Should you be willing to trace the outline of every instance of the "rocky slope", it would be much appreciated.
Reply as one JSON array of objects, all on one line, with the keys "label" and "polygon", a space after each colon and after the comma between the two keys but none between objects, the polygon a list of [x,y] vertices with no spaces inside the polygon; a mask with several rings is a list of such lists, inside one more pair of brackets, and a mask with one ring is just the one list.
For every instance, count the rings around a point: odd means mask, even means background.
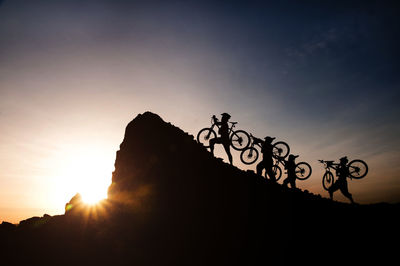
[{"label": "rocky slope", "polygon": [[56,264],[101,265],[252,265],[303,263],[312,264],[349,261],[360,263],[364,259],[367,263],[372,258],[389,259],[398,235],[398,205],[383,204],[367,206],[334,202],[309,193],[284,188],[280,185],[268,182],[251,172],[245,172],[215,158],[190,135],[169,123],[164,122],[158,115],[147,112],[138,116],[126,126],[124,139],[116,156],[115,167],[107,198],[99,207],[89,207],[80,202],[78,196],[69,202],[66,215],[37,217],[21,222],[19,227],[4,223],[0,228],[0,242],[1,257],[11,265],[52,265]]}]

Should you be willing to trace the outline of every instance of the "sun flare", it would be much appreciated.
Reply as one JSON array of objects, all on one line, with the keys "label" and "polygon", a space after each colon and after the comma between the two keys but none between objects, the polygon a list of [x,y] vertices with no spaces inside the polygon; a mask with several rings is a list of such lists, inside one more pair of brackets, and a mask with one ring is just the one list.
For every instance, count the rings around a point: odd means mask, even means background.
[{"label": "sun flare", "polygon": [[106,198],[107,196],[107,187],[105,187],[100,185],[96,186],[95,184],[89,184],[86,186],[81,188],[82,191],[80,193],[82,196],[82,200],[83,202],[88,204],[93,205]]},{"label": "sun flare", "polygon": [[102,200],[107,198],[107,190],[111,182],[111,174],[113,170],[113,159],[99,149],[90,148],[75,150],[63,155],[63,159],[59,163],[58,168],[57,181],[54,181],[55,193],[54,197],[57,201],[58,205],[62,206],[71,199],[71,197],[78,193],[82,196],[82,202],[93,205]]}]

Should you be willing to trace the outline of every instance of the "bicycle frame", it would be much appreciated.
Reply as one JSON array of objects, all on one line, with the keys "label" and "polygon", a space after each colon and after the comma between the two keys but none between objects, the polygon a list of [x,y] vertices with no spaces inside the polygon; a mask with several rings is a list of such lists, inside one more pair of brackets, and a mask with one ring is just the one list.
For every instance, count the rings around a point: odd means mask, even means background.
[{"label": "bicycle frame", "polygon": [[[229,140],[230,146],[237,151],[241,151],[248,147],[249,143],[251,142],[249,134],[243,130],[235,130],[235,126],[238,122],[230,122],[226,121],[231,125],[227,125],[227,132]],[[208,141],[210,141],[210,137],[217,138],[217,132],[213,129],[217,128],[220,129],[222,124],[213,114],[211,121],[211,127],[204,128],[200,130],[197,136],[197,141],[201,143],[208,148]],[[226,137],[225,135],[220,137]]]},{"label": "bicycle frame", "polygon": [[[333,173],[332,173],[331,169],[336,170],[337,170],[339,164],[333,162],[335,161],[328,161],[318,160],[319,162],[324,164],[325,172],[322,177],[322,184],[324,189],[329,190],[329,188],[333,183],[335,178]],[[325,186],[326,182],[328,183],[326,184],[330,184],[329,186]]]},{"label": "bicycle frame", "polygon": [[250,136],[251,142],[249,146],[249,147],[254,148],[254,146],[256,146],[260,148],[260,149],[262,148],[261,143],[258,138],[254,137],[250,132]]},{"label": "bicycle frame", "polygon": [[320,163],[323,163],[326,171],[325,173],[328,172],[332,173],[331,170],[331,169],[336,170],[337,170],[337,166],[339,166],[339,164],[335,163],[332,161],[327,161],[319,160]]},{"label": "bicycle frame", "polygon": [[278,158],[280,157],[276,158],[274,156],[275,161],[274,166],[278,166],[278,168],[280,163],[283,167],[282,171],[283,170],[285,169],[285,162],[284,164],[285,160],[282,158]]},{"label": "bicycle frame", "polygon": [[[262,149],[262,145],[261,144],[263,141],[260,139],[256,137],[254,137],[250,132],[250,138],[251,142],[249,146],[250,148],[254,148],[254,146],[256,146],[261,149]],[[273,156],[274,159],[278,161],[280,161],[276,163],[276,164],[273,165],[278,165],[279,163],[280,162],[283,164],[281,161],[285,159]]]},{"label": "bicycle frame", "polygon": [[[262,141],[261,139],[254,137],[250,132],[251,145],[250,143],[249,147],[254,148],[254,146],[256,146],[260,148],[260,151],[262,148],[262,144],[261,146]],[[274,166],[278,166],[279,168],[279,164],[282,164],[284,166],[283,159],[281,159],[273,157],[273,158],[275,161],[273,165]]]}]

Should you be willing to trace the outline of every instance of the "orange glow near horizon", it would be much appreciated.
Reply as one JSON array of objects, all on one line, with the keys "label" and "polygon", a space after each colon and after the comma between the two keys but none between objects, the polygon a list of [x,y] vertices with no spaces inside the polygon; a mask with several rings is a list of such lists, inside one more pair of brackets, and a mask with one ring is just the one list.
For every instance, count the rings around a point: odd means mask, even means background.
[{"label": "orange glow near horizon", "polygon": [[72,196],[78,193],[82,196],[83,202],[88,204],[93,205],[102,200],[107,198],[107,193],[108,187],[111,183],[111,175],[112,171],[111,167],[113,160],[107,157],[101,150],[94,147],[83,149],[73,150],[68,154],[64,155],[65,157],[57,159],[57,177],[52,185],[52,189],[55,193],[55,197],[61,206],[70,200]]}]

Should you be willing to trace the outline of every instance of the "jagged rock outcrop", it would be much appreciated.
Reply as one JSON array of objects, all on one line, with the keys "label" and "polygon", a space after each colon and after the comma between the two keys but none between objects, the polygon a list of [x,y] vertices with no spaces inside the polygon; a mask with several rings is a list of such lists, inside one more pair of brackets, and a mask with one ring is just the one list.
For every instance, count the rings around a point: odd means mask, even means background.
[{"label": "jagged rock outcrop", "polygon": [[81,195],[78,193],[76,194],[75,194],[65,206],[65,213],[75,211],[77,209],[82,208],[84,203],[83,203]]},{"label": "jagged rock outcrop", "polygon": [[183,253],[181,259],[195,257],[199,260],[206,257],[236,262],[244,259],[243,254],[239,250],[244,250],[249,236],[248,231],[236,229],[243,228],[251,228],[250,221],[253,197],[257,184],[250,180],[238,169],[223,163],[215,158],[203,147],[194,140],[192,136],[172,125],[163,121],[158,115],[147,112],[138,116],[127,126],[124,139],[116,156],[115,170],[109,192],[109,200],[128,205],[131,209],[149,217],[153,226],[152,231],[157,233],[162,241],[171,237],[175,242],[168,245],[176,246],[176,250],[171,252]]}]

